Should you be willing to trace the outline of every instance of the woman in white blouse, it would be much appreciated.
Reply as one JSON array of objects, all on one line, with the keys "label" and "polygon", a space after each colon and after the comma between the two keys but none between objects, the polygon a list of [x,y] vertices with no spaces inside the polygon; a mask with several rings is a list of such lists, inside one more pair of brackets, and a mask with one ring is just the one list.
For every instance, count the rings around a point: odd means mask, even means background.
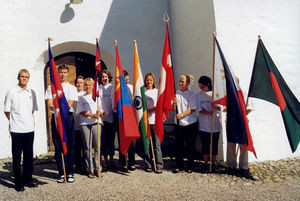
[{"label": "woman in white blouse", "polygon": [[186,141],[187,157],[188,159],[187,172],[192,174],[194,163],[195,136],[197,129],[197,118],[195,113],[196,109],[196,96],[194,92],[189,88],[193,82],[194,79],[192,75],[185,74],[180,76],[179,83],[179,90],[176,91],[176,97],[174,100],[174,110],[177,109],[176,120],[177,126],[175,142],[176,140],[176,167],[172,172],[177,173],[184,170],[184,165],[183,161],[185,146]]},{"label": "woman in white blouse", "polygon": [[[80,122],[81,128],[84,147],[85,153],[85,157],[86,167],[89,173],[88,176],[89,178],[93,178],[97,175],[98,177],[102,166],[98,167],[98,142],[97,123],[97,119],[99,119],[99,132],[101,137],[101,133],[103,122],[102,117],[106,110],[101,98],[99,98],[99,110],[97,110],[97,104],[92,98],[92,94],[94,82],[93,78],[86,78],[84,81],[84,85],[86,93],[79,98],[77,111],[80,115]],[[94,149],[94,158],[92,155],[92,149]]]},{"label": "woman in white blouse", "polygon": [[[163,161],[161,147],[160,139],[157,136],[154,130],[155,118],[155,112],[157,100],[158,91],[156,88],[156,81],[155,77],[153,73],[149,73],[145,76],[144,83],[144,84],[146,88],[145,94],[146,98],[147,108],[148,119],[150,127],[153,144],[154,154],[155,154],[156,166],[156,173],[160,174],[161,172],[162,174],[163,165]],[[152,169],[153,165],[150,154],[151,152],[151,147],[149,147],[150,141],[151,140],[147,139],[147,143],[149,152],[148,156],[146,156],[145,163],[146,167],[145,171],[148,172],[152,172]]]},{"label": "woman in white blouse", "polygon": [[[213,168],[215,168],[216,158],[218,151],[218,144],[219,136],[221,128],[220,120],[218,115],[218,111],[221,108],[212,104],[212,100],[211,96],[212,94],[212,86],[211,79],[206,76],[201,76],[198,81],[198,85],[201,90],[197,95],[197,109],[199,112],[198,119],[199,125],[198,129],[200,133],[202,144],[202,149],[204,161],[206,166],[203,172],[208,172],[208,162],[210,158],[211,131],[213,131],[212,142],[212,160]],[[213,124],[212,126],[211,119],[213,117]]]}]

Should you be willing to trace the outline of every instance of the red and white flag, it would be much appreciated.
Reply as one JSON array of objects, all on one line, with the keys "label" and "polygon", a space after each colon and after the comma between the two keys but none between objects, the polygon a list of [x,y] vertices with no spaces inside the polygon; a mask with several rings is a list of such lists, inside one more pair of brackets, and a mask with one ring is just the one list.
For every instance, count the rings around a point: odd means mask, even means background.
[{"label": "red and white flag", "polygon": [[96,41],[96,52],[95,69],[94,86],[92,96],[93,100],[96,101],[96,97],[99,97],[99,82],[101,71],[101,60],[99,46],[98,41]]},{"label": "red and white flag", "polygon": [[163,121],[167,119],[168,117],[169,112],[172,111],[172,102],[175,96],[174,83],[174,76],[173,72],[171,55],[170,44],[169,38],[168,23],[166,23],[166,31],[164,47],[162,59],[162,63],[160,73],[159,85],[158,90],[158,99],[156,109],[155,127],[155,131],[161,143],[163,140],[164,132]]}]

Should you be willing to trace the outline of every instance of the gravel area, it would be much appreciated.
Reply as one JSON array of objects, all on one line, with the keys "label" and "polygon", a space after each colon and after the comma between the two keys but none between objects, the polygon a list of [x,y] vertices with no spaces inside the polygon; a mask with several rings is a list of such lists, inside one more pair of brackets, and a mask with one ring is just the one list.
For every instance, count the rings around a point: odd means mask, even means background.
[{"label": "gravel area", "polygon": [[[137,170],[126,173],[119,171],[109,172],[104,172],[101,179],[96,178],[90,179],[85,175],[75,174],[75,183],[59,184],[56,182],[57,172],[52,153],[49,154],[42,156],[35,160],[34,173],[33,177],[39,185],[37,188],[25,188],[25,192],[16,192],[13,185],[13,177],[11,169],[11,159],[4,159],[0,160],[0,200],[294,200],[300,200],[300,157],[294,158],[289,158],[277,161],[269,161],[250,164],[250,170],[256,180],[254,181],[230,175],[213,173],[209,174],[194,172],[190,174],[184,173],[173,174],[171,171],[175,161],[165,158],[165,168],[163,174],[147,173],[142,169],[143,163],[141,159],[137,157]],[[197,162],[197,166],[201,166],[201,162]]]}]

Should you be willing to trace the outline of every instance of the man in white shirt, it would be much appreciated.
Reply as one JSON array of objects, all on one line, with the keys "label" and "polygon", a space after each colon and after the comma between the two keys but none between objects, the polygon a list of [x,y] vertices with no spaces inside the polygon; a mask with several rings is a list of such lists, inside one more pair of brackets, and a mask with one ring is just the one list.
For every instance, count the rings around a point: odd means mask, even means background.
[{"label": "man in white shirt", "polygon": [[[76,87],[67,82],[67,79],[69,75],[69,66],[63,64],[58,67],[58,72],[62,86],[64,94],[67,100],[70,109],[68,114],[65,120],[65,128],[67,140],[67,148],[68,152],[66,157],[64,157],[66,169],[67,179],[68,182],[71,183],[75,181],[74,176],[74,170],[75,172],[74,163],[74,158],[75,156],[74,151],[75,141],[74,120],[73,113],[74,111],[73,106],[74,102],[78,100],[78,95]],[[55,157],[59,172],[59,177],[57,181],[59,183],[64,183],[64,175],[61,155],[62,151],[62,147],[61,140],[56,128],[54,115],[52,115],[51,125],[52,127],[52,138],[55,148]],[[54,107],[53,102],[51,90],[51,86],[49,85],[46,91],[45,95],[45,99],[50,110],[53,111]]]},{"label": "man in white shirt", "polygon": [[[9,130],[11,134],[12,140],[13,174],[14,172],[15,186],[16,191],[24,191],[24,185],[30,187],[37,187],[37,184],[32,181],[33,165],[33,151],[34,129],[34,117],[33,113],[38,110],[35,91],[26,86],[28,82],[30,75],[27,69],[21,69],[18,74],[18,79],[19,81],[18,86],[8,91],[5,97],[4,112],[6,116],[9,121]],[[22,151],[23,153],[23,174],[21,177],[21,166],[20,166]]]}]

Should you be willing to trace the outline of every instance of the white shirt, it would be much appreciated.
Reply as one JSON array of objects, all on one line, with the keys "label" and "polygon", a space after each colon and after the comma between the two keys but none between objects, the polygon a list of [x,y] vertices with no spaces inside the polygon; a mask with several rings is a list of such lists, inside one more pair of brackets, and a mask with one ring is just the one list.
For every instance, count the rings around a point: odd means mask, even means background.
[{"label": "white shirt", "polygon": [[34,131],[35,121],[34,122],[34,117],[33,115],[34,111],[38,111],[36,96],[35,91],[27,87],[26,89],[22,89],[21,87],[17,86],[16,87],[8,91],[5,97],[4,108],[4,112],[10,112],[9,126],[9,130],[10,132],[21,133],[25,133]]},{"label": "white shirt", "polygon": [[[200,91],[196,96],[197,96],[197,110],[199,111],[203,110],[207,111],[211,111],[211,94],[213,93],[209,92]],[[208,115],[199,113],[198,118],[198,130],[207,132],[211,132],[211,115]],[[220,132],[221,128],[220,119],[220,114],[218,111],[214,110],[213,117],[213,132]]]},{"label": "white shirt", "polygon": [[155,111],[154,111],[150,113],[149,110],[155,107],[156,107],[157,101],[158,89],[154,88],[155,89],[148,90],[146,89],[145,93],[146,99],[148,118],[149,123],[150,125],[154,125],[155,123]]},{"label": "white shirt", "polygon": [[100,97],[102,96],[104,104],[105,105],[107,109],[107,113],[102,117],[103,121],[111,123],[113,123],[114,118],[113,109],[113,103],[114,101],[112,93],[114,93],[114,89],[113,85],[109,83],[108,85],[104,86],[101,85],[99,91]]},{"label": "white shirt", "polygon": [[[92,98],[92,94],[83,94],[79,99],[76,113],[86,112],[90,113],[95,114],[97,110],[97,102],[95,102]],[[91,125],[97,123],[97,119],[91,117],[87,117],[82,115],[80,115],[80,125]],[[99,98],[99,110],[105,113],[107,113],[107,110],[101,98]],[[99,119],[99,123],[103,125],[103,121],[101,116]]]},{"label": "white shirt", "polygon": [[[73,107],[74,113],[73,117],[74,115],[74,129],[76,130],[80,130],[80,114],[77,113],[77,109],[78,101],[76,101],[75,103],[74,101]],[[85,91],[80,91],[82,92],[77,92],[78,94],[78,100],[80,97],[81,96],[85,94]]]},{"label": "white shirt", "polygon": [[127,84],[128,91],[129,93],[130,99],[132,102],[133,96],[133,85],[131,84]]},{"label": "white shirt", "polygon": [[[71,100],[78,101],[78,95],[77,88],[69,83],[67,82],[61,83],[62,85],[62,86],[66,100],[68,101]],[[46,91],[45,96],[45,100],[52,99],[51,86],[52,85],[49,85]],[[69,111],[72,112],[74,112],[74,110],[72,106]]]},{"label": "white shirt", "polygon": [[[196,100],[196,96],[194,92],[190,89],[183,91],[177,90],[176,92],[177,104],[178,114],[180,114],[184,112],[189,109],[194,110],[198,109],[197,108]],[[186,126],[194,123],[197,122],[197,117],[195,112],[193,112],[193,113],[187,116],[183,117],[179,119],[179,125],[182,126]],[[177,123],[177,121],[175,118],[175,123]]]}]

